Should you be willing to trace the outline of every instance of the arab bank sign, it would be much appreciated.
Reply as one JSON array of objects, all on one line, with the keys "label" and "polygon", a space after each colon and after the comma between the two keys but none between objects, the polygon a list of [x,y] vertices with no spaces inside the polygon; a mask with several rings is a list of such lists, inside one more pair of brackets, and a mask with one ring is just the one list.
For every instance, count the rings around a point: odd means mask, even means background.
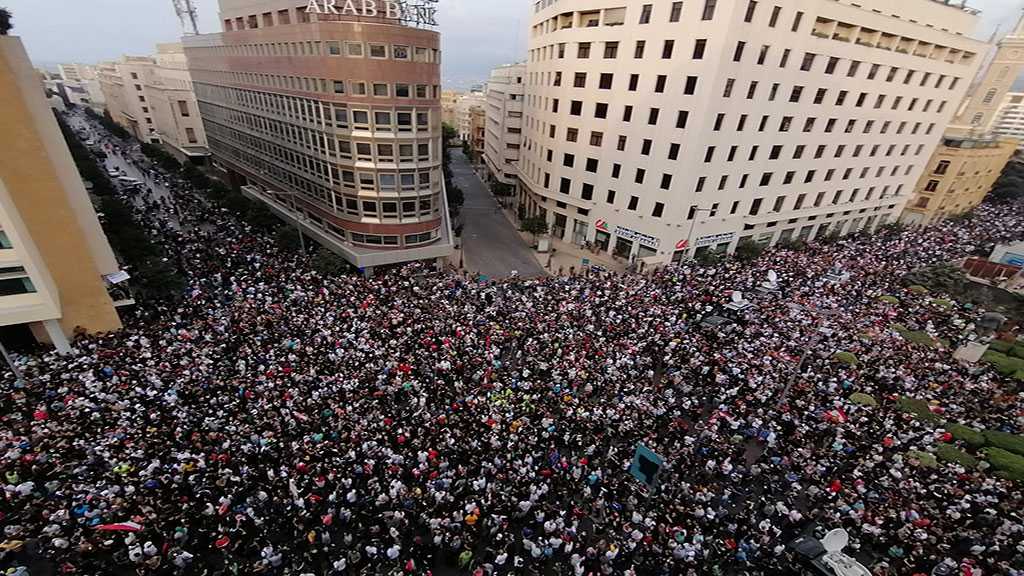
[{"label": "arab bank sign", "polygon": [[337,15],[342,16],[378,17],[395,20],[405,24],[437,26],[436,15],[437,9],[435,5],[438,0],[309,0],[305,12],[309,14]]}]

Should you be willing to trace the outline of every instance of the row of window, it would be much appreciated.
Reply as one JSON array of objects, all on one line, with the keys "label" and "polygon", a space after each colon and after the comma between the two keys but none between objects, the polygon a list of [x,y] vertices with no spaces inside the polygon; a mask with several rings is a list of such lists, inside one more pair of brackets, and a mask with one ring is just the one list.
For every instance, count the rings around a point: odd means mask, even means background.
[{"label": "row of window", "polygon": [[[880,79],[890,83],[899,81],[905,85],[928,86],[935,77],[934,88],[939,89],[946,83],[945,89],[954,90],[958,85],[961,77],[866,62],[850,59],[846,65],[844,74],[848,78],[872,80]],[[843,59],[805,51],[798,67],[805,72],[819,72],[835,76]],[[536,62],[552,59],[565,59],[567,43],[557,43],[531,50],[531,60]],[[762,43],[753,62],[760,66],[768,65],[773,54],[771,45]],[[692,60],[703,60],[708,50],[708,39],[695,39],[691,53]],[[604,41],[603,46],[603,59],[617,59],[619,54],[620,41]],[[672,59],[676,53],[676,39],[667,39],[661,43],[660,59]],[[746,41],[738,41],[733,51],[732,62],[743,63],[748,51]],[[576,58],[585,60],[591,58],[592,42],[577,42],[576,47]],[[793,51],[785,47],[778,56],[778,68],[786,68],[793,59]],[[637,40],[634,44],[633,59],[644,59],[648,40]],[[532,72],[531,84],[538,84],[536,79],[539,72]],[[862,78],[857,77],[862,71],[866,72]],[[820,70],[816,69],[816,63],[820,63]],[[882,74],[883,66],[887,71]]]},{"label": "row of window", "polygon": [[242,146],[248,146],[254,157],[261,157],[278,163],[300,174],[316,178],[322,183],[340,190],[359,190],[364,193],[401,194],[431,193],[439,188],[438,172],[437,167],[424,170],[375,171],[366,169],[358,170],[350,170],[323,161],[322,157],[315,157],[286,148],[278,144],[222,124],[211,114],[208,125],[219,140],[226,141]]},{"label": "row of window", "polygon": [[[824,133],[834,133],[841,126],[843,133],[849,134],[856,133],[859,125],[861,134],[872,134],[878,125],[880,134],[887,134],[894,121],[886,120],[879,123],[873,119],[865,120],[860,125],[861,119],[851,118],[842,123],[839,118],[830,118],[819,124],[817,117],[806,117],[800,127],[803,133],[812,133],[820,125]],[[779,117],[777,126],[771,123],[771,115],[764,114],[757,122],[756,132],[766,132],[774,125],[781,134],[792,130],[796,121],[795,117],[786,115]],[[911,125],[908,121],[901,121],[896,126],[895,134],[902,135],[909,126],[911,135],[916,135],[924,126],[924,122],[915,122]],[[662,119],[661,109],[657,107],[647,108],[646,125],[657,126]],[[593,107],[593,117],[597,119],[607,119],[609,111],[608,103],[596,102]],[[578,117],[584,116],[584,102],[579,100],[571,100],[568,115]],[[686,129],[690,113],[685,110],[678,110],[675,117],[675,128]],[[751,122],[748,114],[739,114],[734,128],[736,132],[743,132]],[[712,131],[723,131],[727,117],[724,112],[716,115]],[[633,113],[633,105],[623,105],[622,122],[628,123],[632,121]],[[555,114],[559,113],[559,98],[551,98],[549,112]],[[934,121],[926,126],[923,134],[930,135],[935,127]],[[550,137],[554,137],[554,125],[549,125]],[[533,124],[534,118],[530,117],[527,124]]]},{"label": "row of window", "polygon": [[286,130],[296,121],[320,128],[324,126],[362,131],[410,133],[432,135],[431,108],[395,108],[351,109],[346,105],[290,96],[209,85],[204,83],[197,83],[197,97],[202,101],[222,103],[228,106],[259,111],[255,121],[270,121],[264,116],[274,116],[288,120],[288,124],[281,126]]},{"label": "row of window", "polygon": [[[894,111],[916,112],[923,99],[918,97],[890,96],[886,94],[871,94],[867,92],[859,92],[854,99],[849,90],[837,90],[834,100],[830,97],[828,88],[818,88],[810,102],[816,105],[832,104],[841,107],[851,102],[855,108],[862,108],[869,104],[874,109],[883,109]],[[803,98],[805,93],[811,93],[804,85],[792,85],[786,98],[789,103],[804,103]],[[694,95],[698,88],[699,76],[686,76],[681,92],[685,95]],[[652,92],[656,94],[666,93],[668,85],[668,75],[655,75]],[[614,81],[614,73],[599,73],[598,90],[612,90]],[[754,80],[749,82],[745,94],[746,100],[753,100],[757,97],[761,82]],[[723,89],[722,98],[732,98],[736,89],[736,78],[727,78]],[[772,103],[779,98],[782,87],[781,83],[772,83],[767,90],[767,100]],[[576,72],[573,77],[573,88],[586,88],[588,77],[587,72]],[[562,73],[558,71],[537,74],[546,74],[551,86],[558,87],[562,86]],[[629,77],[627,91],[638,92],[640,85],[640,74],[631,73]],[[541,101],[547,103],[549,98],[538,95],[529,95],[528,105],[538,108]],[[931,112],[936,99],[929,98],[924,100],[919,112],[926,113]],[[943,99],[935,108],[934,113],[940,114],[944,111],[948,101]],[[633,106],[626,106],[631,111]]]},{"label": "row of window", "polygon": [[404,98],[426,100],[436,100],[440,93],[440,85],[398,83],[394,84],[359,80],[336,80],[296,76],[230,71],[212,72],[230,81],[287,90],[365,97],[394,98]]}]

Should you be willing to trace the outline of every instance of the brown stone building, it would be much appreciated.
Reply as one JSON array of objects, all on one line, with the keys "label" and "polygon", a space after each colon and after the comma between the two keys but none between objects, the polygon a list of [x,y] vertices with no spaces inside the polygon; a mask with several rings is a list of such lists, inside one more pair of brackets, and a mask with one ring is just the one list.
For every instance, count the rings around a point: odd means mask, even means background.
[{"label": "brown stone building", "polygon": [[451,252],[451,235],[441,171],[440,39],[438,32],[413,26],[381,10],[378,15],[325,14],[298,0],[219,0],[223,32],[185,37],[183,42],[214,162],[227,171],[247,196],[262,201],[281,216],[360,268],[445,257]]}]

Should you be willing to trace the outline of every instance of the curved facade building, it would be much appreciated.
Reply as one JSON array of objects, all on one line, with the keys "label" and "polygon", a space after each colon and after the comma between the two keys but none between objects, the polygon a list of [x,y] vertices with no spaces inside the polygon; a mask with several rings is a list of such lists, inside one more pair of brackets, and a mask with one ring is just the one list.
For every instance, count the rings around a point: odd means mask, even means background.
[{"label": "curved facade building", "polygon": [[183,41],[212,155],[249,197],[260,201],[360,268],[447,256],[452,250],[442,171],[439,33],[409,25],[385,12],[342,13],[295,0],[220,0],[222,33],[184,37]]}]

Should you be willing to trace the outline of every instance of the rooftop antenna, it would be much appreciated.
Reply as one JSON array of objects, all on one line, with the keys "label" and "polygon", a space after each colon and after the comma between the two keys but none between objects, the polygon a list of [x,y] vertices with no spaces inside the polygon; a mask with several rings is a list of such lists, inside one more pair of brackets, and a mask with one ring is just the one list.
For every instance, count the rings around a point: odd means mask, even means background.
[{"label": "rooftop antenna", "polygon": [[198,35],[197,12],[191,0],[171,0],[181,24],[184,35]]}]

